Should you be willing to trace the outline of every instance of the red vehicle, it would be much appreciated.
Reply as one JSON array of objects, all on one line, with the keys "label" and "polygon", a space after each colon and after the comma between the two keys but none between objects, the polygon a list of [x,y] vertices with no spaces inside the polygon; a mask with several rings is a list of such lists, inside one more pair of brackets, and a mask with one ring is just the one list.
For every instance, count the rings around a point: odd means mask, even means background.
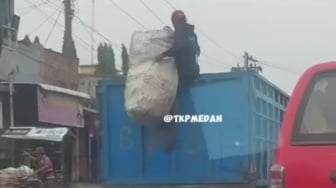
[{"label": "red vehicle", "polygon": [[305,72],[297,84],[289,103],[283,124],[283,128],[280,137],[275,163],[270,170],[271,182],[270,180],[271,188],[336,188],[336,62],[329,62],[314,66]]}]

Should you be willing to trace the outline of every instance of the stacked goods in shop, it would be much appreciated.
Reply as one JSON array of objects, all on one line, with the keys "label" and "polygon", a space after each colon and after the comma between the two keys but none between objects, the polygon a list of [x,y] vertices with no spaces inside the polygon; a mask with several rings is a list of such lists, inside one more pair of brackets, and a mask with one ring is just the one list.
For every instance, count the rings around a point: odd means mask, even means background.
[{"label": "stacked goods in shop", "polygon": [[14,187],[18,182],[18,179],[16,174],[4,173],[0,173],[0,188]]},{"label": "stacked goods in shop", "polygon": [[10,167],[5,169],[0,170],[0,188],[6,188],[13,187],[19,183],[19,179],[23,177],[28,177],[32,175],[33,174],[33,170],[26,166],[21,166],[17,168]]}]

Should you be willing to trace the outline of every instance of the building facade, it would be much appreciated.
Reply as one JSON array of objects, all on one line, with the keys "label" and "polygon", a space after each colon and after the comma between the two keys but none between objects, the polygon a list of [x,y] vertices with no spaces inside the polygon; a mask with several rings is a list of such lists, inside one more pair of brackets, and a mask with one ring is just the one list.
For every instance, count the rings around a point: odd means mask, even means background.
[{"label": "building facade", "polygon": [[77,90],[78,88],[78,76],[79,60],[77,59],[73,61],[66,57],[62,54],[58,52],[49,49],[45,49],[44,52],[45,71],[44,72],[44,81],[45,83],[53,85],[70,89]]},{"label": "building facade", "polygon": [[80,74],[79,77],[79,85],[78,87],[79,91],[87,93],[94,99],[96,99],[96,89],[99,83],[99,82],[102,78],[92,75],[86,75]]},{"label": "building facade", "polygon": [[12,15],[14,15],[14,0],[1,0],[0,3],[0,25],[8,25],[11,19]]},{"label": "building facade", "polygon": [[79,79],[78,74],[78,69],[79,63],[78,58],[76,61],[72,61],[65,57],[60,53],[49,49],[45,49],[39,42],[38,37],[34,38],[36,39],[32,43],[27,35],[24,39],[19,41],[18,43],[16,52],[13,52],[6,48],[2,49],[2,54],[0,57],[0,79],[4,80],[8,80],[10,71],[14,68],[16,70],[15,77],[15,82],[47,83],[48,84],[75,90],[79,89],[78,88],[78,83]]},{"label": "building facade", "polygon": [[[40,43],[37,37],[31,42],[28,35],[22,40],[15,43],[16,40],[9,40],[8,35],[0,35],[2,40],[1,46],[5,46],[11,44],[15,44],[16,51],[8,48],[3,48],[0,57],[0,95],[0,134],[10,129],[10,120],[9,93],[6,87],[8,86],[9,74],[15,70],[14,95],[14,128],[24,127],[55,128],[67,127],[70,131],[72,136],[68,144],[64,144],[68,151],[66,166],[70,166],[67,177],[71,177],[70,181],[87,180],[97,174],[98,157],[95,154],[99,153],[97,148],[98,146],[99,134],[97,121],[98,119],[98,113],[90,108],[87,108],[92,101],[89,95],[78,91],[79,79],[79,58],[68,58],[65,53],[60,53],[49,49],[45,49]],[[19,148],[24,143],[28,144],[28,141],[20,142],[15,145],[15,141],[11,141],[0,137],[0,168],[8,167],[21,159],[14,159],[15,154],[10,151]],[[14,0],[0,0],[0,26],[16,23],[17,17],[13,17],[14,13]],[[95,97],[95,90],[91,87],[98,84],[98,79],[90,79],[89,89],[81,89]]]}]

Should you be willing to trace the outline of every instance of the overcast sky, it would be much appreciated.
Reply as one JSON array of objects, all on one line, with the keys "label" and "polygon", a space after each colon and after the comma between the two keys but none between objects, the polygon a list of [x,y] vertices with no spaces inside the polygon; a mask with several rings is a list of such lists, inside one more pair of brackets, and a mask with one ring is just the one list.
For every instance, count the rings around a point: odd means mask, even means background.
[{"label": "overcast sky", "polygon": [[[335,23],[336,15],[336,0],[330,0],[192,0],[167,0],[173,6],[186,12],[189,22],[195,24],[203,54],[201,58],[201,72],[222,72],[242,61],[243,52],[247,51],[255,58],[268,65],[263,65],[264,70],[263,75],[285,91],[290,94],[300,75],[305,69],[314,64],[336,59],[336,27]],[[165,26],[138,0],[95,0],[95,29],[113,43],[119,61],[121,42],[129,46],[130,38],[134,30],[143,30],[142,25],[150,29],[157,29]],[[20,38],[29,33],[32,39],[35,35],[39,36],[42,43],[48,48],[61,51],[63,36],[64,15],[62,11],[55,27],[52,32],[53,25],[59,14],[59,9],[63,8],[60,0],[49,0],[49,3],[39,5],[47,0],[16,0],[16,14],[21,15]],[[90,29],[81,23],[78,18],[84,21],[87,25],[91,26],[91,10],[92,4],[90,0],[76,0],[74,27],[74,37],[81,64],[91,64],[90,44]],[[170,24],[170,15],[173,8],[163,0],[143,0],[166,24]],[[127,16],[112,3],[114,2],[139,22],[139,24]],[[109,42],[95,33],[95,43]],[[33,9],[30,2],[40,6]],[[53,17],[48,20],[46,14]],[[51,32],[48,42],[45,42]],[[59,6],[57,10],[55,5]]]}]

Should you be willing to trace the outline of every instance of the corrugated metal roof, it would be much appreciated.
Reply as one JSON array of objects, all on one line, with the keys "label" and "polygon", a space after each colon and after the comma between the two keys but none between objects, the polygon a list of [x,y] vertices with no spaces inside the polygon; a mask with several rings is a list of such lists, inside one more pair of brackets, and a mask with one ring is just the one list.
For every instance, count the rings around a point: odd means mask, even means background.
[{"label": "corrugated metal roof", "polygon": [[[91,99],[90,95],[86,93],[73,90],[56,86],[41,83],[25,82],[15,82],[15,84],[33,85],[37,85],[43,89],[49,91],[57,92],[60,93],[70,95],[87,99]],[[8,84],[8,82],[1,81],[0,84]]]},{"label": "corrugated metal roof", "polygon": [[86,93],[77,91],[68,89],[55,86],[46,84],[38,83],[38,84],[41,88],[45,90],[52,91],[65,94],[79,97],[88,99],[92,98]]}]

